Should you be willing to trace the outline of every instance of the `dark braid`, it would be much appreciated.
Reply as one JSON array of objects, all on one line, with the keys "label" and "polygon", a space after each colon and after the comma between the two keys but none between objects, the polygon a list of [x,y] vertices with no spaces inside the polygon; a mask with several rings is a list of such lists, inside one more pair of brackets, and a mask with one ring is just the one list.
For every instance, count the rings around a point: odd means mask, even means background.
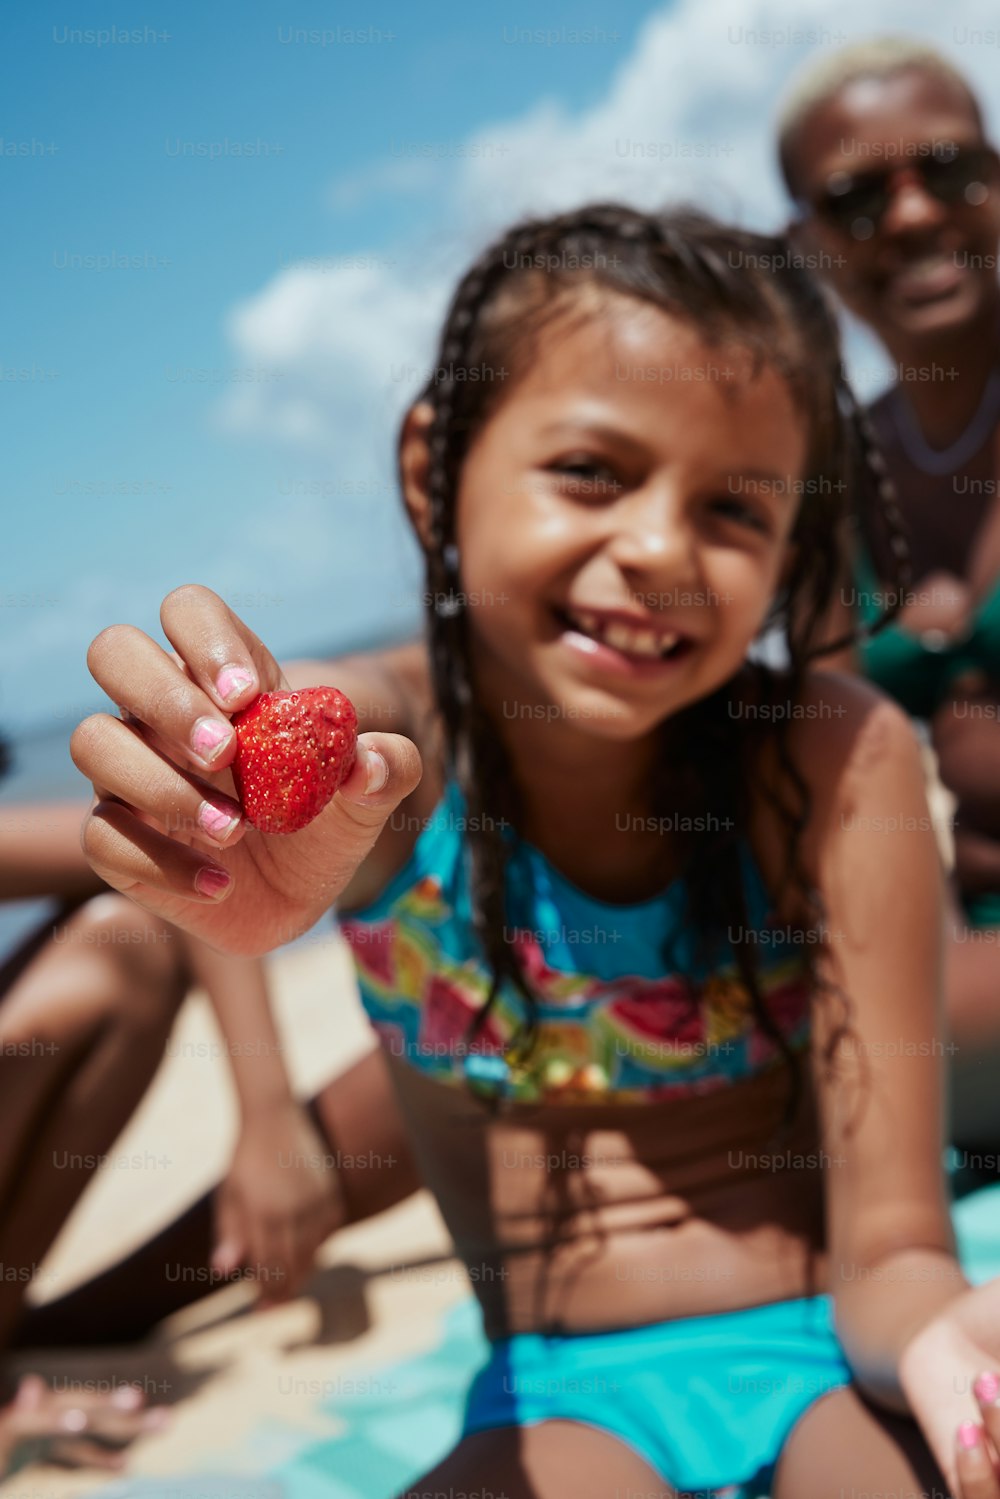
[{"label": "dark braid", "polygon": [[869,639],[883,630],[900,612],[913,581],[913,568],[908,525],[899,507],[896,487],[889,475],[885,459],[869,419],[860,407],[850,386],[841,372],[838,384],[838,393],[854,436],[855,504],[847,519],[856,542],[864,536],[874,552],[875,527],[880,521],[892,569],[891,590],[888,605],[876,619],[847,633],[815,650],[812,655],[820,656]]},{"label": "dark braid", "polygon": [[[786,862],[775,906],[791,880],[821,924],[824,906],[802,869],[799,844],[810,813],[808,790],[789,747],[790,717],[762,712],[734,727],[735,710],[749,698],[759,708],[800,701],[809,662],[828,648],[817,645],[820,627],[847,566],[846,527],[861,465],[875,474],[877,458],[853,399],[847,411],[836,324],[826,300],[780,239],[727,228],[688,209],[657,217],[615,204],[598,204],[556,217],[523,223],[486,250],[461,280],[446,319],[434,372],[419,398],[434,410],[428,436],[429,539],[426,554],[430,658],[435,696],[444,729],[447,772],[456,779],[468,811],[465,846],[473,922],[492,975],[489,995],[469,1033],[474,1041],[502,987],[509,981],[525,999],[527,1022],[514,1050],[524,1055],[536,1034],[536,1000],[506,936],[506,869],[517,839],[502,836],[500,825],[521,826],[522,799],[499,731],[476,691],[467,614],[458,595],[460,575],[455,532],[459,478],[470,443],[507,392],[493,380],[509,380],[527,362],[527,346],[585,284],[650,303],[692,324],[707,343],[736,342],[784,376],[810,430],[809,483],[792,540],[798,543],[796,565],[767,622],[785,624],[790,658],[786,671],[752,665],[660,726],[663,749],[650,795],[655,813],[683,804],[713,815],[688,822],[711,830],[677,835],[687,900],[682,922],[699,940],[698,960],[712,960],[728,940],[760,1027],[790,1065],[792,1108],[799,1099],[798,1060],[763,998],[748,920],[740,848],[755,794],[766,798],[787,828]],[[773,744],[784,784],[782,793],[757,782],[764,743]],[[898,514],[883,486],[878,494],[893,527]],[[802,956],[813,983],[820,984],[808,945]],[[478,380],[457,378],[481,361]],[[669,964],[676,932],[665,943],[664,961]]]}]

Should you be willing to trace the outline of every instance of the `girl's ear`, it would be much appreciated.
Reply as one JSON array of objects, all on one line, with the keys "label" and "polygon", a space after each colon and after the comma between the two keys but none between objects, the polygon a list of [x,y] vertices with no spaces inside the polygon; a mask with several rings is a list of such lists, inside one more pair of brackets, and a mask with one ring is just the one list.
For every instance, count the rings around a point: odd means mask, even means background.
[{"label": "girl's ear", "polygon": [[431,500],[428,488],[430,461],[428,439],[434,416],[433,406],[426,402],[419,402],[410,408],[405,417],[399,440],[399,468],[404,501],[412,524],[422,547],[426,550],[430,543]]}]

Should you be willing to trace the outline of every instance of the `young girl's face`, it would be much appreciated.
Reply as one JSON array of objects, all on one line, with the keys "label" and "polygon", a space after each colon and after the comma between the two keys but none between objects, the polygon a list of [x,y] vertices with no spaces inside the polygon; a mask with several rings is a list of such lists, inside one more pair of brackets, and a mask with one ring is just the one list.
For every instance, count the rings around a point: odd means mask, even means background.
[{"label": "young girl's face", "polygon": [[528,366],[477,436],[463,465],[458,499],[457,537],[479,683],[496,713],[507,719],[538,717],[584,735],[629,740],[649,731],[666,716],[715,689],[739,668],[779,586],[798,505],[807,445],[806,425],[780,375],[766,365],[754,376],[747,352],[729,344],[710,348],[687,323],[627,297],[592,293],[593,310],[580,297],[568,317],[555,319],[542,334]]}]

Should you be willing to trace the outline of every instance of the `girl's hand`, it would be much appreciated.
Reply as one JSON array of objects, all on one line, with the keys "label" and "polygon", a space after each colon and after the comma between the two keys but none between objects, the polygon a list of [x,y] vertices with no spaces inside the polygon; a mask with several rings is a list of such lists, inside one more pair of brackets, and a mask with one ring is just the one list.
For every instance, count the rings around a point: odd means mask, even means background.
[{"label": "girl's hand", "polygon": [[954,1489],[954,1499],[1000,1499],[1000,1463],[997,1458],[1000,1447],[1000,1424],[997,1420],[995,1410],[987,1410],[984,1405],[983,1412],[985,1428],[976,1423],[964,1423],[957,1433],[956,1456],[956,1483]]},{"label": "girl's hand", "polygon": [[211,1267],[220,1275],[230,1275],[241,1266],[247,1266],[259,1289],[259,1305],[272,1305],[295,1296],[312,1269],[316,1251],[345,1219],[337,1176],[324,1142],[300,1104],[291,1100],[275,1109],[256,1112],[246,1118],[229,1172],[216,1195],[216,1246]]},{"label": "girl's hand", "polygon": [[906,1346],[900,1364],[900,1376],[910,1407],[956,1499],[1000,1499],[1000,1279],[961,1292]]},{"label": "girl's hand", "polygon": [[359,736],[357,765],[326,808],[308,827],[292,835],[262,835],[243,821],[230,771],[237,743],[229,719],[261,693],[288,687],[277,663],[260,641],[214,592],[196,584],[169,593],[161,608],[161,626],[176,650],[170,655],[143,632],[128,625],[111,625],[91,643],[87,662],[97,682],[123,710],[123,720],[99,713],[84,720],[73,733],[70,749],[77,767],[92,781],[97,799],[83,822],[82,843],[89,862],[103,880],[149,910],[225,952],[258,956],[293,939],[312,925],[344,889],[373,846],[394,808],[419,782],[421,767],[417,747],[401,735],[373,732]]}]

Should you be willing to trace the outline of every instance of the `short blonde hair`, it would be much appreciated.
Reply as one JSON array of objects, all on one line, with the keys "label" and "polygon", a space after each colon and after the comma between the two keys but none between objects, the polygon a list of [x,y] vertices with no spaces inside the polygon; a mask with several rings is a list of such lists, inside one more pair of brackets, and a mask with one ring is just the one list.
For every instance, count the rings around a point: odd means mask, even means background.
[{"label": "short blonde hair", "polygon": [[916,70],[937,77],[965,95],[981,127],[982,118],[978,103],[967,80],[942,54],[918,39],[901,35],[887,35],[867,39],[810,62],[798,75],[784,101],[778,118],[778,154],[783,177],[791,194],[795,195],[797,180],[794,157],[800,131],[815,108],[833,98],[845,86],[859,79],[887,79],[903,72]]}]

